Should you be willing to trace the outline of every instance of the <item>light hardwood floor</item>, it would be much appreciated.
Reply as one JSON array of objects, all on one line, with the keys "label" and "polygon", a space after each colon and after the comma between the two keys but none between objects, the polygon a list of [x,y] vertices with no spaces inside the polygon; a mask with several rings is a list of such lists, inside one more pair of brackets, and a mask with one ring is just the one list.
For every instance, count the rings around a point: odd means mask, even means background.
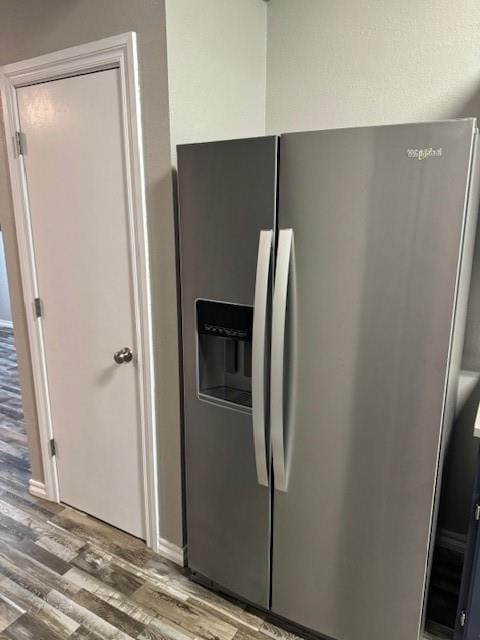
[{"label": "light hardwood floor", "polygon": [[250,640],[293,639],[297,637],[274,626],[237,603],[225,599],[190,581],[184,571],[152,552],[139,540],[69,508],[34,498],[27,491],[30,474],[25,435],[22,422],[20,393],[17,379],[13,335],[0,327],[0,639],[17,640],[128,640],[192,640],[196,638],[208,640]]}]

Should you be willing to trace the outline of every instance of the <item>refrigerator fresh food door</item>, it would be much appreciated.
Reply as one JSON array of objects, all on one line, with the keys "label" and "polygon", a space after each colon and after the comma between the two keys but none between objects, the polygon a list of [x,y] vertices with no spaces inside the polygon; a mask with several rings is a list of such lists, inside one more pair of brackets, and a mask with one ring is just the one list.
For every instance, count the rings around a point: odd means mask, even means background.
[{"label": "refrigerator fresh food door", "polygon": [[277,137],[253,139],[179,146],[178,157],[185,432],[186,502],[189,567],[228,591],[263,607],[268,607],[270,582],[270,451],[268,433],[268,396],[270,303],[272,272],[273,235],[275,226]]},{"label": "refrigerator fresh food door", "polygon": [[272,576],[272,608],[275,613],[329,637],[342,640],[415,640],[420,634],[441,439],[450,411],[449,375],[458,364],[472,253],[476,206],[466,212],[476,128],[475,119],[461,121],[289,134],[280,139],[279,235],[272,326],[272,440],[275,477]]}]

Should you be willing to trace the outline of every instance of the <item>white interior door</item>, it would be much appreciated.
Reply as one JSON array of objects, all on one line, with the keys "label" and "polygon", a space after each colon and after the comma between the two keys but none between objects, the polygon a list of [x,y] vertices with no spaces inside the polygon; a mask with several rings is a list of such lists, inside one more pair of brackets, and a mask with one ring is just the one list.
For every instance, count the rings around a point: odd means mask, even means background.
[{"label": "white interior door", "polygon": [[[25,145],[24,157],[38,288],[42,306],[42,327],[52,422],[57,450],[56,459],[61,501],[140,537],[145,538],[141,459],[141,441],[138,369],[135,354],[135,311],[128,217],[125,154],[122,142],[122,100],[119,70],[112,69],[20,88],[17,92],[20,123]],[[114,363],[114,352],[128,346],[134,354],[132,362]]]}]

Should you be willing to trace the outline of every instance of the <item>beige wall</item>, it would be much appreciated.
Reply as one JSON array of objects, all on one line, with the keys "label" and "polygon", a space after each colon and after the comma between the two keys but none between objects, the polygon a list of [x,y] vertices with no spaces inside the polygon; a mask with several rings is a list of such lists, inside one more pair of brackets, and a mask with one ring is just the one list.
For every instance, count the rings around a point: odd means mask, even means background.
[{"label": "beige wall", "polygon": [[[160,536],[179,546],[183,543],[181,485],[181,433],[180,429],[176,279],[169,126],[164,0],[0,0],[0,65],[131,30],[136,31],[138,35],[143,117],[146,182],[154,304],[154,325],[156,337],[159,460],[160,512]],[[0,139],[0,222],[4,231],[15,328],[17,336],[24,406],[34,478],[42,481],[42,474],[35,409],[32,393],[32,378],[28,354],[25,346],[26,330],[9,187],[6,176],[5,143],[2,132]]]},{"label": "beige wall", "polygon": [[412,0],[405,2],[394,0],[272,0],[268,3],[267,86],[267,132],[272,132],[380,124],[446,118],[477,114],[480,110],[480,43],[478,28],[480,21],[480,3],[475,0]]},{"label": "beige wall", "polygon": [[166,0],[169,88],[171,141],[173,163],[176,164],[176,144],[263,135],[265,131],[266,43],[267,4],[261,0]]}]

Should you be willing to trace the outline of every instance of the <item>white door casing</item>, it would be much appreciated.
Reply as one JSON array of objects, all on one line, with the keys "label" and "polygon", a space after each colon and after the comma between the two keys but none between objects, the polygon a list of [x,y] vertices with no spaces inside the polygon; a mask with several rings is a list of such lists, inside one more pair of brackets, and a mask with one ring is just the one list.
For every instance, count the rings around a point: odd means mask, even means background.
[{"label": "white door casing", "polygon": [[[27,86],[45,82],[44,88],[68,84],[72,88],[82,77],[96,83],[99,76],[110,77],[110,91],[116,91],[119,144],[123,147],[124,191],[121,195],[123,206],[123,224],[126,230],[122,247],[117,246],[128,258],[131,293],[130,298],[134,302],[130,317],[132,345],[116,343],[116,348],[131,346],[135,352],[134,365],[113,365],[112,345],[94,345],[90,354],[101,353],[105,360],[103,378],[97,370],[97,384],[106,384],[122,375],[121,384],[134,384],[137,390],[139,428],[137,446],[141,461],[137,490],[142,496],[142,530],[149,546],[158,549],[158,491],[157,486],[152,333],[146,214],[141,133],[140,104],[135,33],[128,33],[3,67],[1,77],[2,98],[14,208],[35,386],[47,498],[57,501],[63,498],[55,456],[50,455],[49,440],[56,435],[54,397],[49,385],[50,370],[47,349],[52,341],[48,328],[48,303],[44,318],[35,319],[33,299],[41,296],[42,267],[38,268],[35,249],[38,234],[46,234],[46,228],[36,225],[35,213],[30,210],[29,196],[28,137],[32,132],[25,136],[25,157],[19,155],[16,143],[16,132],[20,130],[20,109],[25,108],[34,91],[43,89]],[[114,256],[115,248],[110,243],[114,235],[104,228],[105,265],[109,264],[108,255]],[[97,153],[103,157],[103,177],[108,181],[111,169],[105,161],[107,150]],[[82,345],[76,345],[70,355],[71,372],[75,375],[76,356]],[[115,443],[115,412],[110,404],[102,410],[111,409],[113,430],[108,436]],[[96,148],[104,143],[102,132],[96,130]],[[82,234],[82,224],[77,220],[73,234]],[[67,366],[68,357],[57,353],[63,366]],[[87,72],[109,70],[110,72],[81,76]],[[113,329],[119,321],[116,317],[112,322],[112,341],[115,334]],[[44,103],[43,117],[48,119],[48,106]],[[36,143],[31,139],[32,163]],[[64,294],[68,293],[67,283],[63,282]],[[40,99],[37,115],[42,116]],[[59,466],[62,446],[59,441]],[[62,78],[61,82],[47,82]],[[72,197],[71,208],[76,204]],[[79,355],[77,365],[83,360]],[[57,125],[61,129],[61,117]]]}]

